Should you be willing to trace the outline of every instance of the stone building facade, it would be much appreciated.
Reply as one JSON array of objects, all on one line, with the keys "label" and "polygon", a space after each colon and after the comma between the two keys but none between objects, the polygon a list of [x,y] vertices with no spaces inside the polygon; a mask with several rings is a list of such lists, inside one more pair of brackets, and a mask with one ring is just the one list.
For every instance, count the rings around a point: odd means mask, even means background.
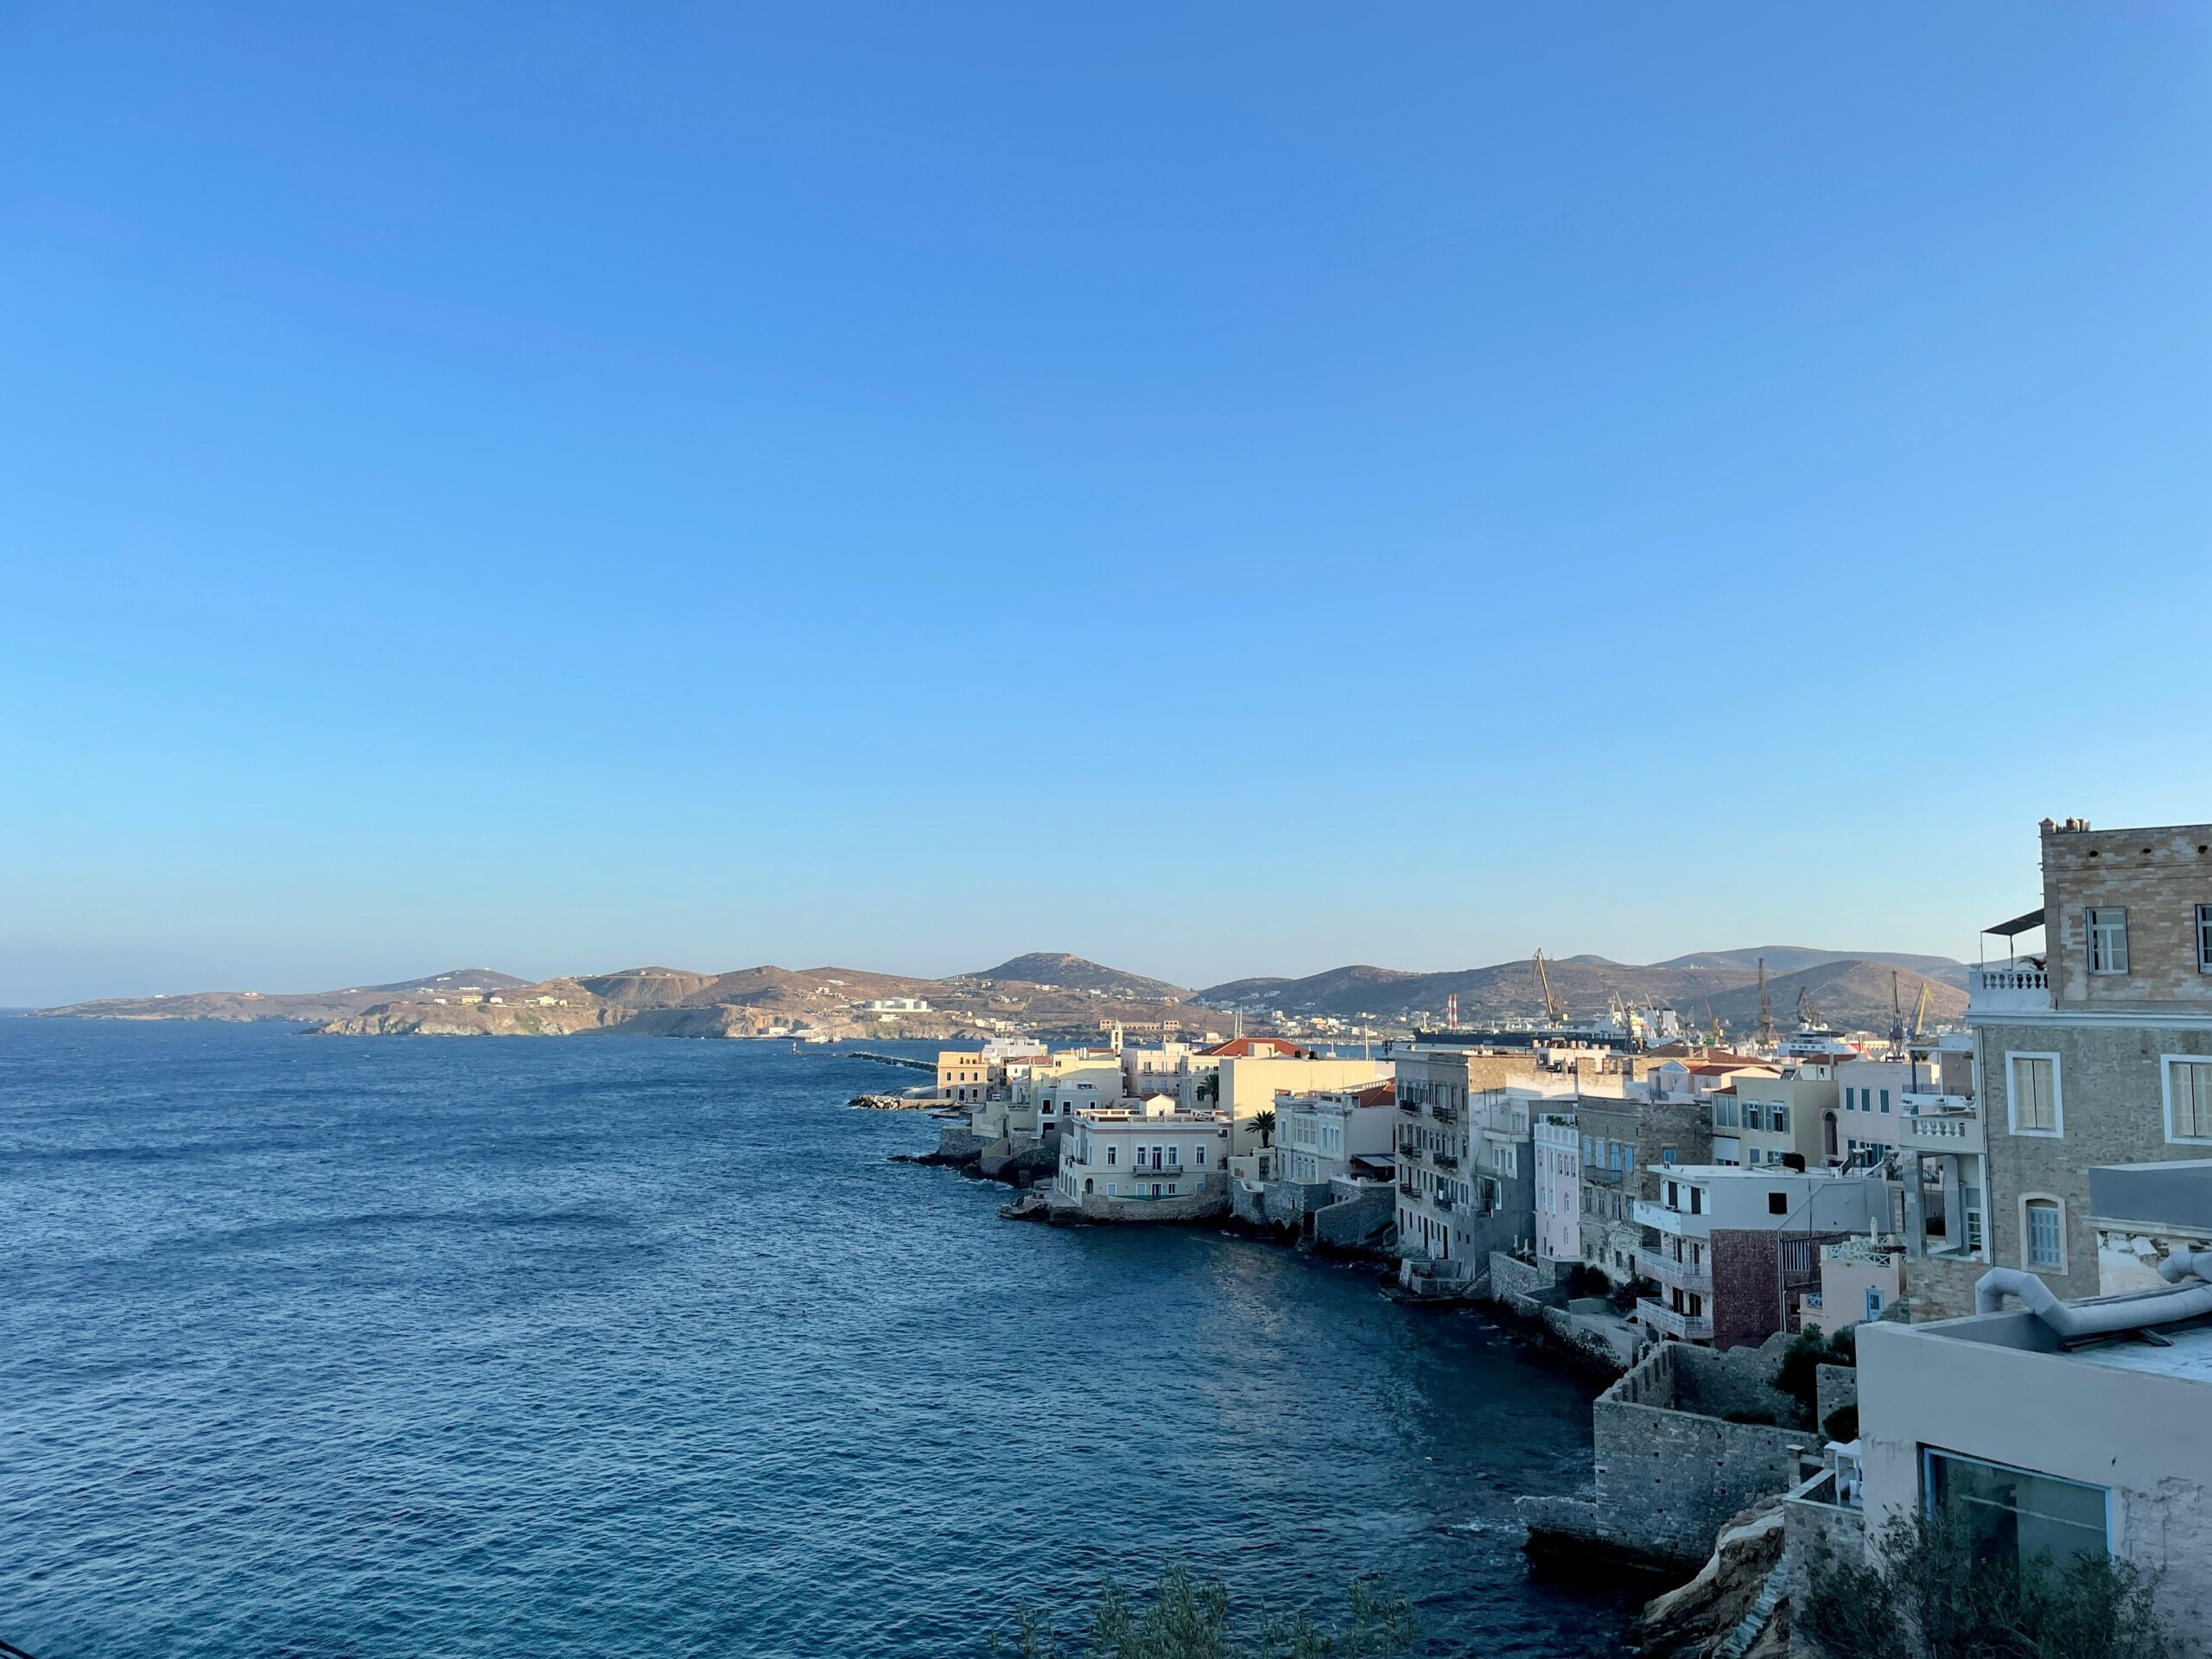
[{"label": "stone building facade", "polygon": [[[2008,927],[2040,923],[2045,950],[1981,966],[1970,975],[1976,1090],[1988,1152],[1988,1261],[2037,1272],[2061,1298],[2098,1294],[2098,1244],[2091,1217],[2088,1172],[2091,1166],[2212,1156],[2212,824],[2097,831],[2078,820],[2045,822],[2042,828],[2044,907]],[[1961,1309],[1961,1286],[1980,1266],[1958,1262],[1947,1271],[1915,1267],[1915,1302],[1920,1315]]]}]

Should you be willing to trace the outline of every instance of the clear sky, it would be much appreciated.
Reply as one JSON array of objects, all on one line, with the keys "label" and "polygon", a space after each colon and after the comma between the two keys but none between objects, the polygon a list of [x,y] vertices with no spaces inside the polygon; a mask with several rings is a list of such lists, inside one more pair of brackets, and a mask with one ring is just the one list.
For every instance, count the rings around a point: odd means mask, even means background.
[{"label": "clear sky", "polygon": [[1425,969],[1588,950],[1629,960],[1771,941],[1971,955],[1976,928],[2034,902],[2036,819],[2212,820],[2212,8],[2177,4],[1301,3],[181,6],[16,3],[0,10],[0,1004],[208,987],[306,989],[479,964],[519,972],[835,963],[934,974],[1058,948],[1189,982],[1363,961]]}]

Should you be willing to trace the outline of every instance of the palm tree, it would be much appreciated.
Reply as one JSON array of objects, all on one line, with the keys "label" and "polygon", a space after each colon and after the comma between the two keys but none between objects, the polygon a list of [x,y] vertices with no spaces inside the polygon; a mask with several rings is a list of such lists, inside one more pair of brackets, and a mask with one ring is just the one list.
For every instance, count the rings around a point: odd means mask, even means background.
[{"label": "palm tree", "polygon": [[1195,1095],[1199,1100],[1217,1104],[1219,1096],[1219,1074],[1217,1071],[1209,1071],[1201,1077],[1196,1087]]},{"label": "palm tree", "polygon": [[1270,1147],[1276,1126],[1276,1113],[1271,1107],[1255,1114],[1251,1121],[1253,1128],[1260,1136],[1263,1147]]}]

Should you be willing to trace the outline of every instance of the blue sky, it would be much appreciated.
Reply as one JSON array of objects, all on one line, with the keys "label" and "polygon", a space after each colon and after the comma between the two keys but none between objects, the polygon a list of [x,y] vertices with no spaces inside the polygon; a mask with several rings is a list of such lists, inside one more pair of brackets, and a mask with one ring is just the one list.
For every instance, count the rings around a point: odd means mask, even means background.
[{"label": "blue sky", "polygon": [[1768,941],[1971,954],[1975,928],[2033,901],[2037,818],[2212,819],[2212,14],[2199,5],[1311,4],[136,7],[73,2],[0,15],[0,1004],[221,985],[301,989],[480,963],[531,975],[657,962],[961,970],[1029,948],[1067,949],[1190,982],[1363,961],[1423,968],[1590,950],[1629,960]]}]

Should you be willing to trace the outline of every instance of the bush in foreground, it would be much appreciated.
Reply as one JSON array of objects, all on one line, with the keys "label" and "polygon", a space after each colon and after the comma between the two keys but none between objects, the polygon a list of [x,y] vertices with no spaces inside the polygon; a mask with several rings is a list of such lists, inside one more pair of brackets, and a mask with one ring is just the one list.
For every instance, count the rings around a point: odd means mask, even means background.
[{"label": "bush in foreground", "polygon": [[1287,1619],[1263,1614],[1242,1627],[1231,1619],[1228,1587],[1217,1580],[1194,1580],[1185,1568],[1175,1566],[1164,1573],[1148,1594],[1135,1599],[1109,1579],[1093,1602],[1090,1630],[1081,1649],[1071,1649],[1031,1606],[1020,1608],[1013,1651],[1020,1659],[1067,1659],[1078,1650],[1084,1659],[1380,1659],[1409,1651],[1418,1634],[1409,1604],[1372,1580],[1355,1580],[1348,1588],[1344,1622],[1325,1628],[1302,1614]]},{"label": "bush in foreground", "polygon": [[1806,1604],[1796,1615],[1797,1627],[1817,1650],[1838,1659],[2178,1659],[2190,1652],[2154,1608],[2155,1577],[2126,1560],[2095,1552],[2075,1555],[2060,1563],[2045,1552],[2023,1564],[2007,1556],[1980,1557],[1957,1520],[1939,1515],[1897,1517],[1872,1541],[1864,1561],[1820,1553],[1810,1562]]}]

